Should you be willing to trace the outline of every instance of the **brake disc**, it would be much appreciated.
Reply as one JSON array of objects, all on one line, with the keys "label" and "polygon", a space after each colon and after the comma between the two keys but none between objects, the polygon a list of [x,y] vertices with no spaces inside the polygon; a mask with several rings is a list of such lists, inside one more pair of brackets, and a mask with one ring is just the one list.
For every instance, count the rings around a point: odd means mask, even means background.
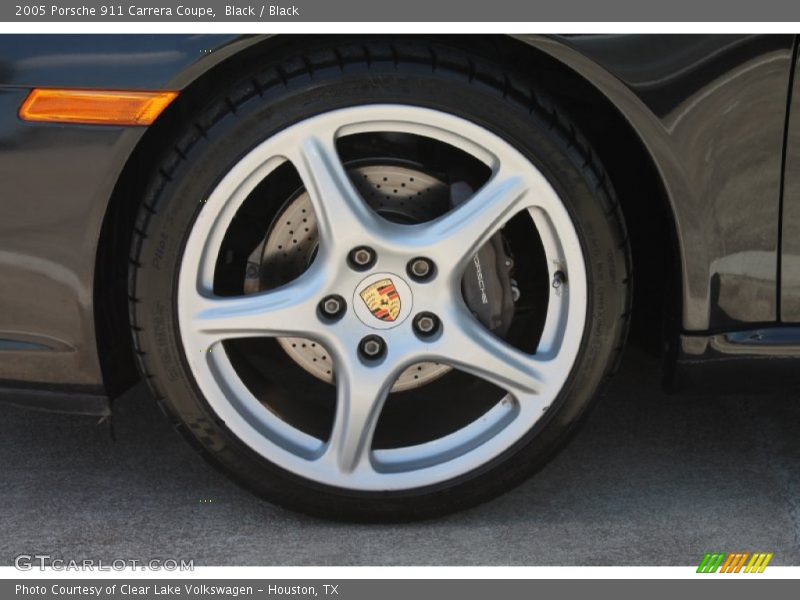
[{"label": "brake disc", "polygon": [[[287,203],[276,218],[264,241],[249,258],[244,291],[248,293],[272,288],[292,280],[308,268],[316,252],[318,241],[317,222],[308,193],[303,191]],[[376,212],[391,221],[410,224],[428,221],[448,211],[450,204],[449,186],[439,179],[410,166],[388,165],[353,167],[347,171],[362,197]],[[278,338],[278,342],[292,360],[312,375],[326,382],[333,382],[334,365],[325,348],[314,342],[301,338]],[[449,366],[431,362],[414,364],[400,375],[392,388],[393,392],[413,389],[431,382],[449,371]]]}]

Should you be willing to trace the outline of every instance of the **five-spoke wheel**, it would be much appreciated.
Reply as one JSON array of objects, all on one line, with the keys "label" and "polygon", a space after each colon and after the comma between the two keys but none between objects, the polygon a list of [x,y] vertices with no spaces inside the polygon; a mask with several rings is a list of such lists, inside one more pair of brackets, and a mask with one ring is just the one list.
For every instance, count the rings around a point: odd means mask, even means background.
[{"label": "five-spoke wheel", "polygon": [[[562,201],[538,169],[507,142],[472,122],[438,111],[401,105],[371,105],[328,112],[289,127],[259,145],[232,168],[207,199],[186,243],[179,284],[178,311],[182,339],[192,372],[209,403],[232,430],[258,453],[302,476],[328,484],[363,490],[403,489],[429,485],[470,471],[506,450],[534,426],[561,389],[573,365],[583,331],[586,306],[586,275],[577,234]],[[484,185],[442,216],[419,224],[393,223],[372,210],[358,192],[336,151],[337,139],[354,133],[409,134],[439,139],[480,160],[492,171]],[[221,243],[235,213],[257,185],[287,161],[295,167],[310,198],[318,227],[319,245],[312,263],[295,279],[278,288],[233,298],[214,296],[213,284]],[[496,336],[474,317],[462,295],[462,277],[481,247],[521,211],[527,211],[542,240],[550,280],[560,273],[569,275],[544,306],[544,331],[534,354],[523,352]],[[240,380],[221,345],[226,339],[262,337],[305,338],[325,347],[331,359],[337,391],[335,417],[329,439],[316,439],[290,426],[264,407]],[[373,451],[372,438],[386,398],[399,375],[413,365],[427,362],[444,364],[481,378],[508,392],[485,416],[445,436],[418,445]],[[320,314],[320,302],[332,305]]]},{"label": "five-spoke wheel", "polygon": [[261,66],[241,75],[243,83],[207,99],[180,136],[165,142],[166,159],[154,175],[134,225],[129,294],[132,331],[142,371],[151,388],[182,431],[204,455],[250,489],[275,502],[314,514],[352,519],[410,519],[440,514],[484,501],[521,482],[543,464],[572,430],[614,365],[623,345],[630,305],[630,267],[624,223],[608,177],[580,132],[531,80],[467,52],[412,39],[385,53],[382,45],[363,40]]}]

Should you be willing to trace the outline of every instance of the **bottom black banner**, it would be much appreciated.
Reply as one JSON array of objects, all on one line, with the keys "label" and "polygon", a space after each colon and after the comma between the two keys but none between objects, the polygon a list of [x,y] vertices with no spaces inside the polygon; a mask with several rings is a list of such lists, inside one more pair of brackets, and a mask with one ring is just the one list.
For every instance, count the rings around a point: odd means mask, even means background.
[{"label": "bottom black banner", "polygon": [[551,580],[538,579],[474,580],[398,580],[376,579],[341,580],[185,580],[148,579],[132,580],[60,580],[51,579],[15,581],[9,580],[0,581],[0,598],[14,598],[72,600],[91,598],[107,600],[187,598],[193,600],[240,598],[246,600],[289,597],[299,600],[322,598],[341,600],[400,600],[434,598],[467,600],[488,599],[505,600],[530,599],[556,593],[559,599],[566,597],[595,598],[607,597],[658,600],[708,598],[708,594],[723,595],[727,600],[746,599],[751,600],[756,593],[773,597],[795,597],[799,586],[795,580],[765,579],[726,579],[699,577],[686,580]]}]

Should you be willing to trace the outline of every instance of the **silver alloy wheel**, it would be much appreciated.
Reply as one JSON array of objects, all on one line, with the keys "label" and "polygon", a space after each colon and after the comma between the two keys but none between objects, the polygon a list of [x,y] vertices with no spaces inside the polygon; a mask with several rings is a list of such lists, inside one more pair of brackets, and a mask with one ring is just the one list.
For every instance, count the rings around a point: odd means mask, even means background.
[{"label": "silver alloy wheel", "polygon": [[[520,440],[538,421],[564,386],[577,356],[584,330],[587,304],[586,270],[578,237],[568,213],[555,191],[538,169],[508,142],[470,121],[439,111],[404,105],[369,105],[326,112],[288,127],[257,146],[228,172],[204,203],[186,243],[179,273],[177,308],[181,338],[190,368],[209,405],[237,437],[266,459],[299,476],[336,487],[367,491],[411,489],[447,481],[485,464]],[[491,178],[472,197],[441,217],[416,225],[393,224],[373,212],[357,194],[337,154],[334,142],[345,135],[372,132],[402,132],[438,139],[474,156],[491,168]],[[310,196],[318,222],[320,243],[317,257],[302,275],[280,288],[238,297],[216,297],[213,293],[214,270],[225,233],[240,206],[260,181],[288,160],[295,166]],[[551,280],[565,273],[564,283],[551,288],[542,335],[535,355],[524,353],[495,336],[476,320],[464,302],[460,286],[462,274],[478,249],[515,215],[527,209],[541,237]],[[303,337],[325,346],[335,365],[337,408],[329,440],[320,440],[294,428],[263,406],[238,376],[221,343],[227,339],[258,337]],[[444,437],[410,447],[373,450],[370,443],[384,402],[395,380],[408,366],[421,362],[441,362],[491,382],[508,394],[479,419]],[[392,328],[375,329],[349,309],[341,319],[332,323],[319,316],[318,304],[323,297],[336,294],[354,303],[366,279],[379,275],[402,283],[405,317]],[[425,255],[436,265],[436,277],[419,284],[405,275],[409,259]],[[435,336],[422,338],[414,332],[409,314],[436,313],[443,324]],[[386,341],[386,353],[377,361],[365,361],[358,351],[360,340],[375,333]],[[348,266],[348,252],[363,245],[376,251],[377,263],[364,273]]]}]

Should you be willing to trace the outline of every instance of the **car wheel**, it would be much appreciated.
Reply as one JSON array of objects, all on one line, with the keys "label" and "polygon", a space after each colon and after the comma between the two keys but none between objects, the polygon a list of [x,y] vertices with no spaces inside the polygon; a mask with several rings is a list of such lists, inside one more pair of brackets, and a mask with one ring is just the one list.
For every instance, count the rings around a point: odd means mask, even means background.
[{"label": "car wheel", "polygon": [[344,44],[266,66],[208,102],[170,147],[144,198],[136,224],[130,283],[132,331],[144,376],[179,428],[208,459],[258,494],[291,508],[327,517],[368,520],[423,518],[456,510],[493,497],[528,477],[563,441],[614,367],[624,340],[630,301],[630,263],[623,219],[607,177],[584,139],[532,80],[481,59],[419,42],[392,46]]}]

